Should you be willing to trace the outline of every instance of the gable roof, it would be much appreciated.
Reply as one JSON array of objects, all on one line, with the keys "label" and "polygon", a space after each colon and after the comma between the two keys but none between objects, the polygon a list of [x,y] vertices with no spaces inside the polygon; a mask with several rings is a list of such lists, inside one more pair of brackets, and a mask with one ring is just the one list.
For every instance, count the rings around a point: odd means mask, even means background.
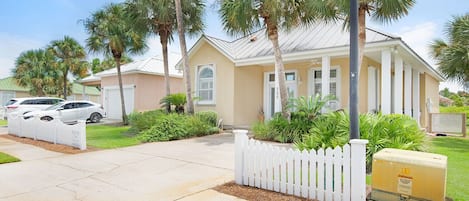
[{"label": "gable roof", "polygon": [[[122,65],[121,66],[121,74],[138,73],[144,73],[149,74],[164,75],[164,65],[162,56],[156,56],[141,60],[136,61]],[[182,77],[182,72],[174,68],[176,62],[180,59],[180,54],[171,53],[167,56],[169,57],[168,61],[169,67],[169,75],[172,77]],[[98,77],[102,77],[111,76],[117,75],[117,68],[113,68],[95,74],[94,76]],[[91,76],[83,79],[90,79]]]},{"label": "gable roof", "polygon": [[[0,80],[0,91],[10,91],[25,92],[29,92],[29,88],[19,86],[13,78],[14,77],[9,77],[1,79]],[[72,88],[72,94],[82,94],[83,92],[83,85],[77,83],[73,83]],[[95,87],[86,86],[85,89],[86,94],[91,95],[99,95],[101,94],[99,90]]]},{"label": "gable roof", "polygon": [[[342,24],[337,22],[323,23],[324,22],[306,26],[301,26],[287,31],[279,30],[279,45],[283,54],[337,47],[349,46],[349,33],[343,30]],[[271,42],[269,40],[264,28],[249,35],[230,42],[210,36],[204,35],[207,40],[230,57],[230,59],[235,60],[246,59],[258,57],[269,56],[274,54]],[[399,37],[388,35],[372,29],[368,28],[366,29],[367,39],[366,43],[374,43],[395,40],[399,40]]]}]

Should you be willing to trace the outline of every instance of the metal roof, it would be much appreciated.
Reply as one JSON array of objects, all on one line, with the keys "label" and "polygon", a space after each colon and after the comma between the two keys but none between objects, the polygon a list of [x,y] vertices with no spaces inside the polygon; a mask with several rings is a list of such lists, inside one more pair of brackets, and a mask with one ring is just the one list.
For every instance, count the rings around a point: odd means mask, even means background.
[{"label": "metal roof", "polygon": [[[16,82],[12,77],[8,77],[6,78],[0,79],[0,91],[16,91],[29,92],[29,88],[19,86]],[[83,85],[77,83],[73,83],[72,88],[72,93],[75,94],[82,94],[83,92]],[[86,94],[91,95],[100,95],[100,92],[96,87],[86,86],[85,89]]]},{"label": "metal roof", "polygon": [[[148,58],[144,60],[140,60],[125,64],[121,66],[121,73],[144,73],[153,74],[164,75],[164,66],[162,56],[153,56],[155,57]],[[174,67],[176,63],[180,58],[180,54],[170,53],[168,56],[169,71],[169,75],[173,77],[182,77],[182,73]],[[93,76],[99,77],[112,76],[117,74],[117,68],[113,68],[98,73]],[[87,77],[86,79],[92,79]]]},{"label": "metal roof", "polygon": [[[279,30],[279,44],[281,51],[283,54],[336,47],[349,46],[349,33],[343,29],[342,23],[336,22],[331,22],[327,23],[323,22],[318,22],[316,24],[294,28],[288,31]],[[234,60],[241,59],[245,59],[265,56],[269,56],[274,54],[272,46],[264,28],[253,33],[251,35],[240,38],[231,42],[204,35],[208,40],[215,45],[222,51]],[[367,39],[366,43],[382,42],[401,38],[379,32],[375,30],[366,28]]]}]

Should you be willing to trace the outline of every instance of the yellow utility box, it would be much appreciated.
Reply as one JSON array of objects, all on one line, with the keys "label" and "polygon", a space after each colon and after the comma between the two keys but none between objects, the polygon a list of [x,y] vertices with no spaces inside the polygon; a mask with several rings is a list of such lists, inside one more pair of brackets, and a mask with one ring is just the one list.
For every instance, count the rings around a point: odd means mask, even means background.
[{"label": "yellow utility box", "polygon": [[372,186],[371,199],[378,201],[400,201],[405,200],[409,201],[420,200],[445,201],[447,166],[447,157],[443,155],[421,152],[386,148],[373,155]]}]

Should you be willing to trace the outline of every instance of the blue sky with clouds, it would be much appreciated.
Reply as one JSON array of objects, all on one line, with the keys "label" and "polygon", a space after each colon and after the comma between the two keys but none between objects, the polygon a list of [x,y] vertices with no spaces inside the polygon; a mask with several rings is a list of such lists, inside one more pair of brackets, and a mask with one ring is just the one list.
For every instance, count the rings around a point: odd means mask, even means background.
[{"label": "blue sky with clouds", "polygon": [[[87,36],[80,21],[87,18],[95,11],[112,2],[120,2],[124,0],[2,0],[0,6],[0,78],[9,76],[11,69],[17,56],[24,51],[45,47],[50,41],[63,38],[64,35],[68,35],[76,39],[83,44]],[[394,23],[382,25],[371,21],[368,26],[388,33],[400,36],[418,53],[430,63],[434,62],[428,57],[428,45],[434,38],[444,38],[443,32],[445,24],[454,16],[469,13],[469,0],[416,0],[416,4],[410,11],[409,15]],[[232,40],[223,31],[216,12],[211,5],[214,0],[208,0],[207,5],[205,34],[225,39]],[[144,55],[133,57],[137,59],[161,53],[158,37],[153,37],[148,40],[149,51]],[[178,41],[174,41],[169,50],[179,52]],[[188,47],[191,47],[197,38],[188,39]],[[458,89],[454,86],[442,84],[442,87],[449,86],[454,90]],[[90,55],[91,58],[99,55]]]}]

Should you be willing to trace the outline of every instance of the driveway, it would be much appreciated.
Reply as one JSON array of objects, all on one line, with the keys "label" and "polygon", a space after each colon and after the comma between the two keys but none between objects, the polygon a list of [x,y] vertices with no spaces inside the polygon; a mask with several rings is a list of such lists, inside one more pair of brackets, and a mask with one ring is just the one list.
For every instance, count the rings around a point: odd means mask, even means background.
[{"label": "driveway", "polygon": [[91,152],[73,155],[60,154],[35,147],[0,138],[0,151],[12,154],[21,158],[22,162],[0,165],[0,201],[9,200],[19,200],[23,201],[38,200],[147,200],[236,200],[236,198],[215,192],[209,189],[214,186],[233,180],[234,155],[233,134],[220,134],[205,137],[169,142],[151,143],[124,148]]}]

